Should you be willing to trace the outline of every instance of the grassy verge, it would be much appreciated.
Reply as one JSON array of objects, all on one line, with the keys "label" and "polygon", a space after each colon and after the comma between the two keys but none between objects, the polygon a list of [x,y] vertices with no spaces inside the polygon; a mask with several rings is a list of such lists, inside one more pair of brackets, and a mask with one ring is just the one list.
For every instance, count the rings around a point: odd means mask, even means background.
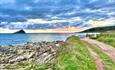
[{"label": "grassy verge", "polygon": [[115,70],[115,62],[113,62],[111,58],[105,54],[100,50],[94,46],[93,46],[90,44],[86,43],[87,46],[93,49],[93,50],[103,61],[104,67],[105,65],[105,70]]},{"label": "grassy verge", "polygon": [[93,60],[89,54],[88,50],[87,49],[83,43],[79,38],[73,37],[71,37],[67,39],[67,42],[71,43],[68,45],[63,45],[63,46],[59,48],[59,57],[57,57],[57,59],[53,62],[57,65],[55,65],[57,69],[55,70],[96,70],[96,66]]},{"label": "grassy verge", "polygon": [[115,34],[113,33],[104,33],[100,35],[99,35],[96,39],[103,42],[108,44],[114,47],[115,49]]}]

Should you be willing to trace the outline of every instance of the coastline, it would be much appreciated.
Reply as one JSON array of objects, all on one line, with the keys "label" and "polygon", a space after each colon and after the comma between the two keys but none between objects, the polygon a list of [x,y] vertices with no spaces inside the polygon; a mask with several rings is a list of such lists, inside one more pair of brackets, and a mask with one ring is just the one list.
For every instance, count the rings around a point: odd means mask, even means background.
[{"label": "coastline", "polygon": [[[50,62],[56,58],[58,51],[57,49],[63,44],[65,44],[65,42],[61,41],[47,42],[43,41],[45,42],[28,42],[25,44],[21,45],[17,45],[13,46],[13,45],[4,46],[0,46],[0,68],[4,68],[3,69],[9,65],[15,64],[16,65],[22,62],[27,61],[34,61],[32,62],[42,64]],[[2,66],[3,65],[5,66]]]}]

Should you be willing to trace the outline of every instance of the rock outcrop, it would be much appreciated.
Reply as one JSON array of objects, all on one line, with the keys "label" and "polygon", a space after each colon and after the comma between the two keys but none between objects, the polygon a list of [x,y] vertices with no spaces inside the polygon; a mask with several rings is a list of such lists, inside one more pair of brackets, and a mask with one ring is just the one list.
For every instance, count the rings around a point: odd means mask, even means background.
[{"label": "rock outcrop", "polygon": [[24,30],[20,30],[16,32],[15,33],[15,34],[19,34],[26,33]]},{"label": "rock outcrop", "polygon": [[15,65],[25,61],[33,61],[31,62],[35,63],[42,65],[40,64],[46,64],[44,63],[50,62],[56,58],[57,54],[58,47],[61,47],[59,46],[65,42],[61,41],[55,41],[53,42],[33,42],[35,43],[31,42],[27,42],[27,43],[23,45],[11,46],[11,45],[6,47],[2,46],[0,46],[0,69],[3,68],[5,68],[8,64],[10,65],[14,64]]}]

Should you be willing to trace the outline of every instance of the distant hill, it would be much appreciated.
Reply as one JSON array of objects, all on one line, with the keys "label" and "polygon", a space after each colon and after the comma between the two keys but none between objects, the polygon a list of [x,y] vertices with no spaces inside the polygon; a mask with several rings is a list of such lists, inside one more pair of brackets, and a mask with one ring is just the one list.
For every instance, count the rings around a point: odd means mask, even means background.
[{"label": "distant hill", "polygon": [[115,31],[115,26],[108,26],[106,27],[99,27],[93,28],[83,31],[84,32],[104,32],[111,31]]},{"label": "distant hill", "polygon": [[26,33],[24,30],[20,30],[16,32],[15,33],[15,34],[19,34]]}]

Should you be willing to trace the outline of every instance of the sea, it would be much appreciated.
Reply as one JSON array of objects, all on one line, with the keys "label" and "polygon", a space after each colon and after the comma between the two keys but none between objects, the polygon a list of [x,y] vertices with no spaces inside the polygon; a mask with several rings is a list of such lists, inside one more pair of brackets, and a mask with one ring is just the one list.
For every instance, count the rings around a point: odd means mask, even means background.
[{"label": "sea", "polygon": [[24,44],[28,42],[40,42],[44,41],[48,42],[59,41],[65,41],[67,37],[72,36],[72,35],[82,37],[86,36],[86,33],[44,33],[46,34],[42,33],[37,33],[39,34],[0,34],[0,45],[17,45]]}]

